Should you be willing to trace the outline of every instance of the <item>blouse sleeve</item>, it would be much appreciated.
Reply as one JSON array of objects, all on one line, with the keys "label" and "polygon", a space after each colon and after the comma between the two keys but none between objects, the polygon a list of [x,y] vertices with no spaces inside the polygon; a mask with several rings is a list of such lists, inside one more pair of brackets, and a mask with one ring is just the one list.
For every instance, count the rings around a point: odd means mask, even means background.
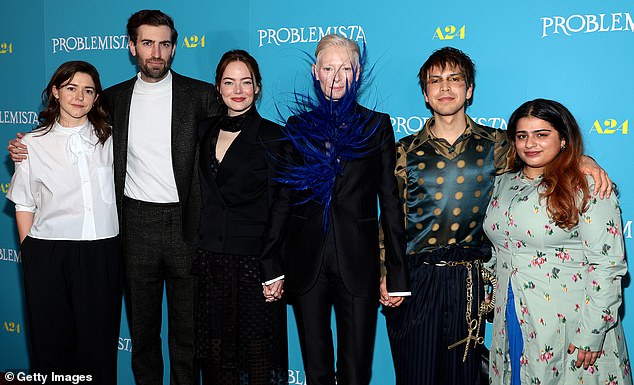
[{"label": "blouse sleeve", "polygon": [[15,164],[15,171],[11,181],[9,189],[6,196],[8,199],[15,203],[16,211],[20,211],[35,212],[36,208],[36,203],[31,190],[31,177],[30,169],[31,157],[27,157],[27,159],[21,162]]},{"label": "blouse sleeve", "polygon": [[621,279],[627,273],[627,265],[625,260],[621,217],[619,203],[613,193],[610,198],[600,199],[596,196],[590,199],[588,211],[581,216],[579,224],[579,234],[582,240],[586,260],[585,297],[581,309],[581,313],[577,327],[577,333],[572,341],[574,345],[584,350],[599,351],[602,347],[605,333],[618,323],[618,311],[622,301]]}]

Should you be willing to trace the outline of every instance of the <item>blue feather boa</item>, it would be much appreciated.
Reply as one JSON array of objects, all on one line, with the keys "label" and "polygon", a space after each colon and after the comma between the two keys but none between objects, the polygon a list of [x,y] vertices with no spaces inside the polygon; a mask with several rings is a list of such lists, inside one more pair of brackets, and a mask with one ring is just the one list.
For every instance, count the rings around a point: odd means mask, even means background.
[{"label": "blue feather boa", "polygon": [[[370,144],[378,126],[370,127],[369,124],[375,112],[361,108],[357,103],[357,98],[363,79],[363,73],[353,73],[353,82],[347,86],[345,95],[340,100],[330,100],[323,92],[317,79],[313,76],[316,98],[294,91],[295,106],[290,108],[293,115],[288,121],[284,129],[285,134],[300,157],[295,161],[286,159],[282,160],[281,169],[277,180],[284,184],[294,192],[297,197],[292,203],[297,205],[313,201],[324,208],[324,229],[327,228],[330,206],[336,179],[343,174],[342,163],[363,157],[375,149]],[[359,62],[361,69],[366,61],[365,48]]]}]

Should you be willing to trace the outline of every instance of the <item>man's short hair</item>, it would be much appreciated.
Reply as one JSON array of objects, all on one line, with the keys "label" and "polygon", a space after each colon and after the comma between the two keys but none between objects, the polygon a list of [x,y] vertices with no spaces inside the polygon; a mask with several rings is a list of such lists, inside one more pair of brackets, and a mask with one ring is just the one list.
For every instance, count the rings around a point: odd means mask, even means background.
[{"label": "man's short hair", "polygon": [[174,26],[173,18],[159,10],[140,10],[129,17],[127,25],[127,31],[130,42],[135,43],[136,45],[138,34],[138,28],[143,25],[158,26],[168,26],[171,30],[171,43],[175,44],[178,38],[178,34]]},{"label": "man's short hair", "polygon": [[[420,84],[423,92],[426,93],[427,83],[429,73],[432,68],[437,67],[444,69],[448,66],[454,66],[460,69],[464,76],[467,87],[471,86],[475,88],[475,65],[468,55],[458,49],[451,47],[444,47],[433,52],[420,69],[418,75]],[[470,100],[466,102],[470,104]]]}]

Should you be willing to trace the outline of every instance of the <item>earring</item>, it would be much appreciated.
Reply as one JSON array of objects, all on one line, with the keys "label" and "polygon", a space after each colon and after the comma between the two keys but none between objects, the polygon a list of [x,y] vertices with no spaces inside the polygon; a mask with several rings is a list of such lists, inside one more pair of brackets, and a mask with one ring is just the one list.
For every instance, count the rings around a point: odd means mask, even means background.
[{"label": "earring", "polygon": [[566,145],[564,144],[560,147],[560,151],[565,151],[566,147]]}]

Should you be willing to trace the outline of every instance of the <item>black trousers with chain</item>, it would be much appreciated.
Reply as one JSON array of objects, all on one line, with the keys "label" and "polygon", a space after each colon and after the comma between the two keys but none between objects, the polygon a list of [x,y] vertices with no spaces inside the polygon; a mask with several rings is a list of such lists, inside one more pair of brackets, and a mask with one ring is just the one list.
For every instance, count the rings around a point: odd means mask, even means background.
[{"label": "black trousers with chain", "polygon": [[[472,341],[465,363],[463,359],[466,344],[461,344],[451,349],[448,346],[465,338],[469,333],[465,316],[467,305],[467,287],[466,282],[468,271],[465,265],[449,266],[437,266],[435,259],[429,260],[423,255],[412,255],[409,259],[409,267],[412,290],[412,297],[405,300],[401,307],[384,309],[396,376],[396,385],[481,385],[482,345],[474,350]],[[472,269],[473,289],[473,298],[471,305],[471,319],[478,320],[478,308],[484,296],[484,291],[479,269],[474,265]],[[483,337],[485,321],[483,318],[478,329],[479,336]]]}]

